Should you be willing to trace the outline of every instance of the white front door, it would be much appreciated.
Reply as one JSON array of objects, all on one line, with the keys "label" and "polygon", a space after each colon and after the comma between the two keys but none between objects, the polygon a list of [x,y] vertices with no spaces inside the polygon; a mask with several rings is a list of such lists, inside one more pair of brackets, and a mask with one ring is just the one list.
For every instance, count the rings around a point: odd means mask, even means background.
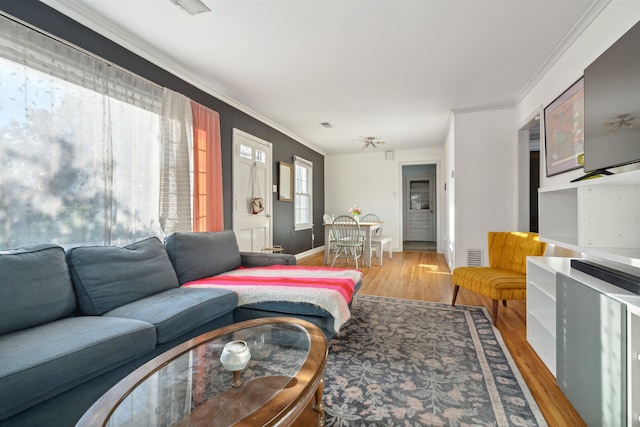
[{"label": "white front door", "polygon": [[[272,246],[272,204],[273,198],[271,193],[272,183],[272,144],[238,129],[233,129],[233,230],[236,235],[240,251],[259,252],[264,248]],[[254,215],[252,207],[252,198],[260,196],[264,204],[264,210]]]}]

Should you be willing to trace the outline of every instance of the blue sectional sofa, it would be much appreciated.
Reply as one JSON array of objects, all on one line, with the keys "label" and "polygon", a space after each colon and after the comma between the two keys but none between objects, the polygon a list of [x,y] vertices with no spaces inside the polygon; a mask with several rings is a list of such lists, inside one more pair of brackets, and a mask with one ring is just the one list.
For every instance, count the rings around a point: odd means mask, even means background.
[{"label": "blue sectional sofa", "polygon": [[[236,293],[221,289],[179,287],[186,280],[214,275],[234,268],[280,264],[295,264],[295,257],[287,254],[240,253],[233,231],[212,233],[181,233],[168,236],[164,243],[154,237],[123,247],[77,247],[66,250],[58,245],[46,244],[0,252],[0,426],[71,426],[108,389],[133,370],[157,355],[193,337],[236,321],[238,299]],[[280,304],[264,312],[244,310],[241,319],[266,315],[300,315],[322,325],[328,313],[310,306]]]}]

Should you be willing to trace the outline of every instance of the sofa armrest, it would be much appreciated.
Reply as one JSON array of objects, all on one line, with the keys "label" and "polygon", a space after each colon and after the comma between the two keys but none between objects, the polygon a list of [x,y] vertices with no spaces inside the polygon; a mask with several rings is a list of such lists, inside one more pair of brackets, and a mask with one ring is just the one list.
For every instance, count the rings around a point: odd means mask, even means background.
[{"label": "sofa armrest", "polygon": [[294,255],[281,253],[270,253],[248,252],[240,252],[243,267],[249,268],[252,267],[257,267],[275,265],[296,265],[296,259]]}]

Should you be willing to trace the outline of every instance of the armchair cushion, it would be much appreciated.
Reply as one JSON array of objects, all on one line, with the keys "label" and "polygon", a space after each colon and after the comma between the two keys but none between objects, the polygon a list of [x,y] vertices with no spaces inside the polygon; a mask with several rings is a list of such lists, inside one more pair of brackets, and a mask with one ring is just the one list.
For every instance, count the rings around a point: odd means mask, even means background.
[{"label": "armchair cushion", "polygon": [[540,256],[545,253],[546,243],[540,242],[537,233],[523,232],[488,232],[489,267],[514,271],[522,274],[526,274],[526,256]]},{"label": "armchair cushion", "polygon": [[454,269],[455,275],[454,284],[495,300],[505,300],[524,299],[526,295],[526,276],[520,273],[509,270],[487,267],[462,267]]}]

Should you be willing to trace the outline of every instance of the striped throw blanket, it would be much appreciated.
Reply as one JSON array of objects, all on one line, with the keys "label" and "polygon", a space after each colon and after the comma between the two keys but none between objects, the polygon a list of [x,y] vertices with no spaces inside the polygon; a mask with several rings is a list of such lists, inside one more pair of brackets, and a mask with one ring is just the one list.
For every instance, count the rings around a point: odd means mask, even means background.
[{"label": "striped throw blanket", "polygon": [[315,267],[279,265],[273,266],[237,269],[218,275],[182,284],[187,287],[212,287],[228,289],[238,294],[239,306],[264,302],[277,302],[308,303],[317,306],[330,313],[334,319],[334,329],[337,334],[342,325],[350,318],[349,304],[352,300],[356,284],[362,279],[362,271],[325,267]]}]

